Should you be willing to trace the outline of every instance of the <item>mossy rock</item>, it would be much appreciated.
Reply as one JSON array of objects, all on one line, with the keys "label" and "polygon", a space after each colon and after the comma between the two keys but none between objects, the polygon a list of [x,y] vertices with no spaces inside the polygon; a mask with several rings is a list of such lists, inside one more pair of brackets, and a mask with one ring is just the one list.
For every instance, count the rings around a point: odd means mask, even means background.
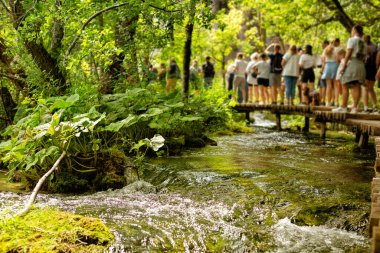
[{"label": "mossy rock", "polygon": [[126,180],[124,176],[125,175],[119,175],[117,174],[113,171],[110,172],[105,174],[98,174],[94,181],[94,183],[96,190],[120,189],[126,185]]},{"label": "mossy rock", "polygon": [[51,208],[45,208],[43,209],[33,209],[24,216],[11,219],[5,219],[0,221],[0,252],[76,252],[80,253],[89,252],[105,252],[115,238],[107,227],[99,219],[81,216]]},{"label": "mossy rock", "polygon": [[51,192],[60,193],[82,193],[87,191],[90,190],[90,186],[88,181],[86,179],[80,178],[76,175],[72,173],[66,172],[55,173],[55,179],[51,182],[49,184],[49,189]]},{"label": "mossy rock", "polygon": [[169,155],[179,155],[182,151],[183,148],[185,144],[185,137],[183,136],[179,136],[181,137],[170,137],[165,140],[165,145],[168,151],[169,151]]}]

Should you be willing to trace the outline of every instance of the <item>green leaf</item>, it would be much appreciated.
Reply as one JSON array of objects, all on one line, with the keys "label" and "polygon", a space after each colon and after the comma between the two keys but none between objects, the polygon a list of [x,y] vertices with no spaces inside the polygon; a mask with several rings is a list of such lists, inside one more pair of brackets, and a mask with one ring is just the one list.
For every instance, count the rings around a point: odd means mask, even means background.
[{"label": "green leaf", "polygon": [[139,119],[140,118],[135,115],[129,115],[126,119],[113,123],[112,123],[104,128],[106,131],[117,132],[122,128],[124,127],[128,127],[133,125],[138,122]]},{"label": "green leaf", "polygon": [[203,117],[195,116],[185,116],[179,119],[182,121],[188,122],[193,121],[203,120]]}]

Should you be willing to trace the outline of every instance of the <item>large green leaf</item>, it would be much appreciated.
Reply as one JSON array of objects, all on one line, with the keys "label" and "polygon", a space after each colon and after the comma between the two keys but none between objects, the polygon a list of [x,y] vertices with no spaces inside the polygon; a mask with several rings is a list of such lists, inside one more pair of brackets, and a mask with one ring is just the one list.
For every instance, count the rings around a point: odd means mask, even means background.
[{"label": "large green leaf", "polygon": [[127,118],[117,122],[113,123],[112,123],[104,128],[106,131],[117,132],[122,128],[124,127],[128,127],[133,125],[138,122],[139,118],[138,116],[134,115],[129,115]]}]

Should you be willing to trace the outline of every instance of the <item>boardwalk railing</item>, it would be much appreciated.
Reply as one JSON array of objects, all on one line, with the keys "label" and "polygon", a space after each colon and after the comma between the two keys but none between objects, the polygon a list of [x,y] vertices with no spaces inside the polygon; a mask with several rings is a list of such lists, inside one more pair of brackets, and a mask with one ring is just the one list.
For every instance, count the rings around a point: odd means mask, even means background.
[{"label": "boardwalk railing", "polygon": [[371,252],[380,252],[380,114],[348,113],[342,113],[332,112],[333,107],[313,106],[297,106],[275,105],[266,105],[247,104],[243,105],[238,105],[233,108],[239,112],[246,113],[246,118],[249,119],[249,113],[256,111],[268,111],[276,115],[276,125],[279,130],[281,129],[281,115],[300,115],[305,117],[305,124],[304,131],[309,131],[309,124],[310,118],[314,118],[321,126],[321,137],[325,138],[327,122],[343,124],[356,133],[356,140],[361,148],[368,144],[369,136],[374,136],[376,151],[376,160],[374,168],[375,172],[371,187],[372,188],[371,199],[372,199],[370,217],[369,232],[371,239]]}]

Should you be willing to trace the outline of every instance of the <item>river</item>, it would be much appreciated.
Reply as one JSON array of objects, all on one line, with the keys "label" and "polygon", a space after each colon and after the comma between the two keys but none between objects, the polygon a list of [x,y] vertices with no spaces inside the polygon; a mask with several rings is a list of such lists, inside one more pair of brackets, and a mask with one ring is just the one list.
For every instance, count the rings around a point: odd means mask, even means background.
[{"label": "river", "polygon": [[[284,131],[278,132],[255,125],[255,133],[217,137],[218,146],[187,150],[181,156],[151,159],[142,173],[143,178],[157,187],[157,192],[152,188],[140,186],[141,190],[127,188],[120,190],[77,196],[50,195],[40,194],[37,200],[39,206],[47,205],[58,206],[62,209],[89,216],[100,217],[112,230],[116,237],[116,241],[109,251],[114,252],[326,252],[369,252],[368,223],[370,207],[370,182],[373,176],[372,168],[375,156],[372,150],[361,152],[351,152],[345,145],[347,141],[327,139],[323,144],[318,138]],[[15,209],[27,196],[16,193],[0,192],[0,209]],[[258,125],[267,126],[269,122],[264,122],[258,118]]]}]

